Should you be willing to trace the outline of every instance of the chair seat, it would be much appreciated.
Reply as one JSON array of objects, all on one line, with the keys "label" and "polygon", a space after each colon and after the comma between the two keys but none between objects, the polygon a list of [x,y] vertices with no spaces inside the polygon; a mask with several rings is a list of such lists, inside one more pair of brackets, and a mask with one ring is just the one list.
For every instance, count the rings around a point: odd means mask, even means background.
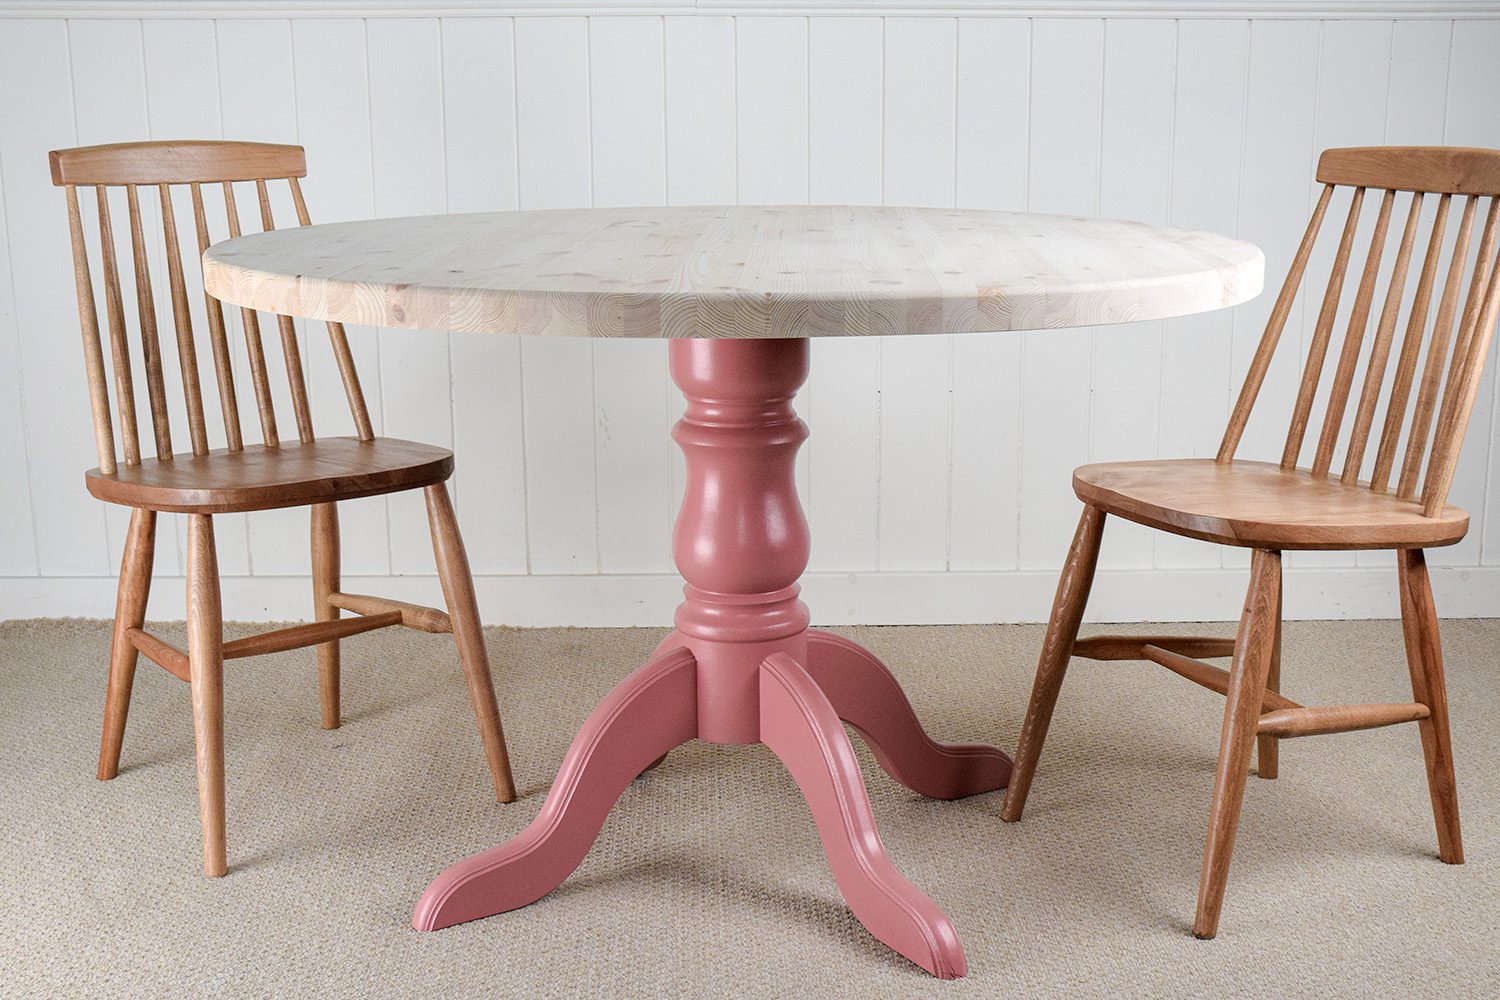
[{"label": "chair seat", "polygon": [[217,513],[281,508],[349,499],[424,487],[447,480],[453,471],[453,453],[440,447],[387,438],[365,442],[354,438],[340,437],[271,447],[250,445],[239,451],[213,451],[204,456],[180,455],[166,461],[151,459],[134,466],[121,466],[110,475],[93,468],[86,475],[87,488],[92,495],[105,501],[146,509],[194,513]]},{"label": "chair seat", "polygon": [[1302,470],[1287,471],[1272,463],[1237,461],[1222,463],[1206,459],[1121,462],[1081,466],[1073,474],[1074,491],[1082,501],[1109,513],[1172,533],[1228,545],[1274,549],[1354,549],[1421,548],[1454,544],[1466,534],[1469,518],[1464,510],[1448,505],[1435,517],[1424,517],[1420,503],[1370,491],[1367,485],[1345,485],[1335,478],[1320,478]]}]

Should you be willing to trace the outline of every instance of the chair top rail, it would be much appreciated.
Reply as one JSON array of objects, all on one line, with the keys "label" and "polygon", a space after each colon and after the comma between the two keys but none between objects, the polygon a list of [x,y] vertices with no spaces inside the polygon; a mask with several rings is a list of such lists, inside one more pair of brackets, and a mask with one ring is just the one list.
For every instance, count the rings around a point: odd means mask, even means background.
[{"label": "chair top rail", "polygon": [[306,176],[305,150],[296,145],[210,140],[176,140],[97,145],[50,151],[49,156],[53,185],[140,185],[258,181]]},{"label": "chair top rail", "polygon": [[1488,196],[1500,194],[1500,150],[1458,147],[1356,147],[1328,149],[1320,156],[1316,179],[1321,183],[1368,188]]}]

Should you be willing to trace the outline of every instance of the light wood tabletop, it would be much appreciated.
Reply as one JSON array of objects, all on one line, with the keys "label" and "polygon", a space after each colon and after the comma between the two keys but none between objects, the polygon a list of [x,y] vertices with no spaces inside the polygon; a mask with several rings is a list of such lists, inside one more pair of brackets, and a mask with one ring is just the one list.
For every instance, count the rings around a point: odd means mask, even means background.
[{"label": "light wood tabletop", "polygon": [[1118,220],[972,210],[841,206],[746,206],[553,210],[370,220],[256,234],[208,249],[203,262],[207,289],[226,301],[283,314],[383,326],[560,336],[781,338],[1044,329],[1161,318],[1217,309],[1246,301],[1262,289],[1263,256],[1253,244],[1213,233]]}]

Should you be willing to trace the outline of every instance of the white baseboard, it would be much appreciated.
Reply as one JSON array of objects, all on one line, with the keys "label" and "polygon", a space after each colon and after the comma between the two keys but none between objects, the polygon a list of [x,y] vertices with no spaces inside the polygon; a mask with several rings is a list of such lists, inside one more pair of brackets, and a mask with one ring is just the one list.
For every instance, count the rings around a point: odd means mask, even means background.
[{"label": "white baseboard", "polygon": [[[1046,620],[1057,581],[1052,571],[956,573],[821,573],[804,577],[804,595],[818,624],[938,624],[1034,622]],[[528,627],[667,626],[680,599],[680,580],[666,574],[597,576],[479,576],[475,581],[482,616],[486,623]],[[1094,622],[1175,621],[1223,621],[1237,618],[1247,579],[1244,569],[1100,571],[1087,616]],[[1289,619],[1357,619],[1398,617],[1394,567],[1322,568],[1292,566],[1286,572],[1286,614]],[[98,577],[0,577],[0,619],[75,616],[109,618],[114,613],[115,579]],[[223,580],[225,617],[234,621],[299,620],[309,617],[310,583],[305,577],[227,577]],[[1438,609],[1445,618],[1500,617],[1500,567],[1432,567]],[[441,605],[441,595],[434,576],[345,577],[344,589]],[[160,577],[155,581],[149,613],[153,620],[172,620],[184,617],[184,589],[181,577]]]}]

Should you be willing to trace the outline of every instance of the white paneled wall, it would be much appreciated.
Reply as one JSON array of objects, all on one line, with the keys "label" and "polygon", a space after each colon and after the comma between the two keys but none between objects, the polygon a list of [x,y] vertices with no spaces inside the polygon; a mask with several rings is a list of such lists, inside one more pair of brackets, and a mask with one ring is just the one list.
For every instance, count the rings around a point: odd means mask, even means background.
[{"label": "white paneled wall", "polygon": [[[316,220],[561,206],[812,201],[966,206],[1130,217],[1236,233],[1261,245],[1279,282],[1313,201],[1316,151],[1335,144],[1434,143],[1500,146],[1500,3],[1009,3],[1002,16],[977,4],[777,3],[716,13],[712,3],[472,6],[307,1],[272,5],[205,3],[0,4],[0,617],[110,613],[124,518],[86,496],[80,474],[93,458],[61,193],[50,186],[44,153],[54,147],[135,139],[226,137],[304,143],[309,155],[308,198]],[[1129,326],[1010,335],[816,341],[812,376],[798,403],[813,429],[800,474],[815,540],[807,596],[821,621],[1006,621],[1044,618],[1077,508],[1068,473],[1084,460],[1211,454],[1271,303],[1269,295],[1231,312]],[[377,431],[455,447],[456,493],[486,620],[522,624],[665,624],[677,599],[668,541],[683,474],[667,432],[681,406],[666,374],[664,344],[351,329]],[[1105,544],[1095,618],[1225,618],[1236,614],[1245,561],[1240,554],[1113,523]],[[1490,448],[1499,421],[1492,375],[1481,393],[1453,496],[1475,516],[1468,540],[1433,556],[1446,612],[1500,615],[1500,464]],[[219,534],[228,613],[245,618],[306,615],[306,516],[297,510],[226,518]],[[436,598],[421,502],[396,496],[346,504],[343,544],[350,587]],[[1293,558],[1287,605],[1292,616],[1392,616],[1397,610],[1389,555]],[[320,338],[308,338],[312,391],[322,426],[345,430],[337,374]],[[1297,373],[1289,355],[1274,368],[1261,408],[1287,410]],[[159,583],[152,615],[181,614],[180,584]],[[180,576],[178,536],[164,531],[158,572]],[[1276,428],[1254,423],[1241,453],[1271,453]]]}]

